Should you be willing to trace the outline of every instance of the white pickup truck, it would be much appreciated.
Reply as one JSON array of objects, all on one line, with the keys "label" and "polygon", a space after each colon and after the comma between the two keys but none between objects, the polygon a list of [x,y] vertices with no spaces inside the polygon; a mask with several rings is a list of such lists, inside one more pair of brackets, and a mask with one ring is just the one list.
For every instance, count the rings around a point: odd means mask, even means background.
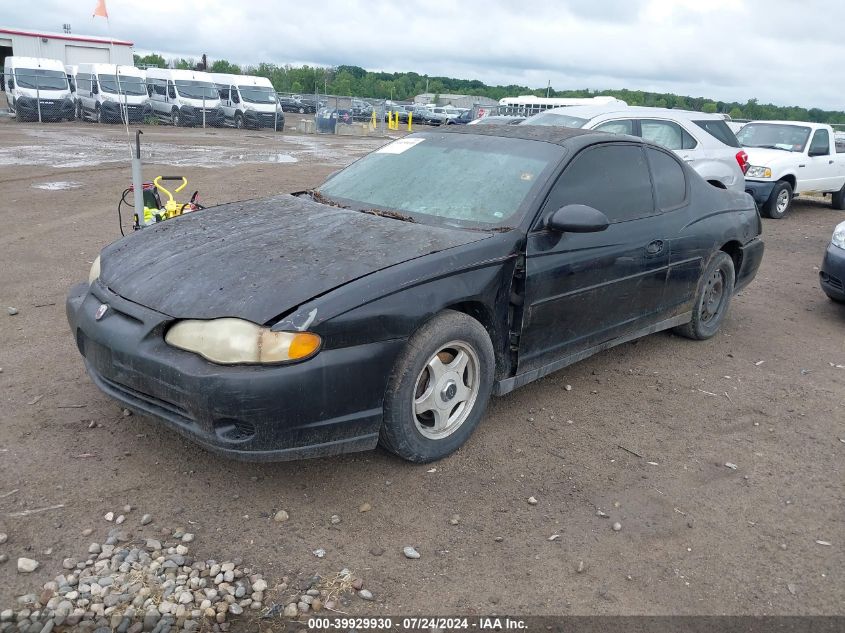
[{"label": "white pickup truck", "polygon": [[736,135],[748,155],[748,169],[745,175],[747,192],[753,196],[763,215],[777,219],[784,217],[788,211],[793,197],[798,194],[817,193],[831,196],[832,206],[836,209],[845,209],[845,148],[841,143],[837,146],[833,129],[828,125],[805,122],[781,121],[754,121],[744,126]]}]

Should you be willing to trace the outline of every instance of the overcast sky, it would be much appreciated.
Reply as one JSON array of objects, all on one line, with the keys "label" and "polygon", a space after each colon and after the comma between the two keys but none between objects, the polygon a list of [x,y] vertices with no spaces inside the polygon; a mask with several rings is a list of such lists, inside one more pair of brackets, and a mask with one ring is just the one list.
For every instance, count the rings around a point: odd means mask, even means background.
[{"label": "overcast sky", "polygon": [[[112,36],[135,42],[136,53],[157,52],[170,56],[224,58],[243,65],[265,61],[278,64],[357,65],[371,70],[406,71],[481,80],[490,84],[516,84],[539,88],[550,82],[555,89],[630,88],[741,102],[756,96],[761,102],[845,110],[845,2],[831,0],[554,0],[548,3],[505,0],[392,0],[296,2],[233,2],[229,0],[107,0]],[[105,20],[91,17],[97,0],[34,0],[27,2],[2,2],[0,26],[60,31],[62,24],[69,21],[75,34],[108,34]]]}]

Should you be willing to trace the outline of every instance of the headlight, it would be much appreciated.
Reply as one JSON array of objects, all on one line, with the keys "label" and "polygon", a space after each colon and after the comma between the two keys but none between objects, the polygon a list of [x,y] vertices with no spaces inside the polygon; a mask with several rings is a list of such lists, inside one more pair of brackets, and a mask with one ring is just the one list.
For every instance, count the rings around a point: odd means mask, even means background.
[{"label": "headlight", "polygon": [[747,171],[745,175],[746,177],[755,178],[772,178],[772,173],[771,169],[767,167],[757,166],[750,166]]},{"label": "headlight", "polygon": [[835,246],[845,250],[845,221],[836,226],[833,234],[831,239],[831,243]]},{"label": "headlight", "polygon": [[198,354],[210,361],[220,364],[264,364],[281,363],[305,359],[318,352],[322,341],[316,334],[305,332],[277,332],[244,320],[233,318],[222,318],[213,320],[186,320],[178,322],[166,332],[165,341],[171,346]]},{"label": "headlight", "polygon": [[89,285],[99,278],[100,274],[100,256],[98,255],[93,262],[90,270],[88,279]]}]

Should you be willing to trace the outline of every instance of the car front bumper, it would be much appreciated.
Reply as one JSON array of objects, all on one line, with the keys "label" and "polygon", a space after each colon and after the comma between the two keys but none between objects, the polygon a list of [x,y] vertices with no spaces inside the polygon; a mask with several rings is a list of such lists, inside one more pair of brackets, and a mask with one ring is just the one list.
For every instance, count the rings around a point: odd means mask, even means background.
[{"label": "car front bumper", "polygon": [[845,250],[831,244],[828,244],[824,259],[819,274],[821,288],[831,298],[838,301],[845,301]]},{"label": "car front bumper", "polygon": [[[274,113],[270,112],[259,112],[252,110],[246,110],[244,113],[244,122],[246,126],[258,128],[274,128]],[[275,129],[280,130],[284,128],[285,118],[282,112],[277,112],[275,115]]]},{"label": "car front bumper", "polygon": [[59,120],[67,118],[71,119],[75,118],[75,106],[73,100],[69,99],[39,99],[28,97],[21,97],[15,100],[15,110],[18,116],[22,118],[29,118],[37,121],[40,109],[41,120]]},{"label": "car front bumper", "polygon": [[[393,340],[337,349],[325,349],[308,361],[284,366],[216,366],[197,355],[167,346],[162,337],[172,318],[119,297],[97,281],[90,286],[81,283],[71,289],[66,304],[67,318],[88,372],[96,386],[130,410],[150,416],[211,451],[233,458],[250,461],[271,461],[306,458],[373,449],[377,443],[387,377],[404,340]],[[101,304],[109,307],[99,321],[94,316]]]},{"label": "car front bumper", "polygon": [[125,104],[114,101],[104,101],[100,106],[103,110],[103,115],[107,120],[119,122],[123,121],[125,111],[128,115],[129,122],[142,122],[148,117],[152,116],[152,108],[148,103],[144,104]]},{"label": "car front bumper", "polygon": [[745,183],[745,191],[753,197],[758,206],[765,204],[768,200],[774,187],[775,183],[770,181],[758,181],[750,180],[746,178]]}]

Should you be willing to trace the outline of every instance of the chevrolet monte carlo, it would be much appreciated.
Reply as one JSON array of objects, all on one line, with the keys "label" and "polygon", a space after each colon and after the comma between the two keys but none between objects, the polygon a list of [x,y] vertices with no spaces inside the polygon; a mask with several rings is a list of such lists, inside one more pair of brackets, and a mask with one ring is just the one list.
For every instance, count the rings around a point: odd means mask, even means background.
[{"label": "chevrolet monte carlo", "polygon": [[126,407],[156,419],[212,451],[243,460],[281,460],[371,449],[378,444],[407,460],[425,462],[442,458],[464,444],[482,418],[491,394],[501,395],[593,354],[644,335],[671,328],[690,339],[707,339],[719,331],[734,293],[752,280],[762,259],[761,222],[750,195],[714,188],[670,152],[637,138],[561,128],[522,126],[458,126],[452,130],[411,134],[364,157],[313,190],[215,207],[154,225],[105,247],[92,267],[89,281],[71,288],[67,302],[67,319],[95,386]]}]

